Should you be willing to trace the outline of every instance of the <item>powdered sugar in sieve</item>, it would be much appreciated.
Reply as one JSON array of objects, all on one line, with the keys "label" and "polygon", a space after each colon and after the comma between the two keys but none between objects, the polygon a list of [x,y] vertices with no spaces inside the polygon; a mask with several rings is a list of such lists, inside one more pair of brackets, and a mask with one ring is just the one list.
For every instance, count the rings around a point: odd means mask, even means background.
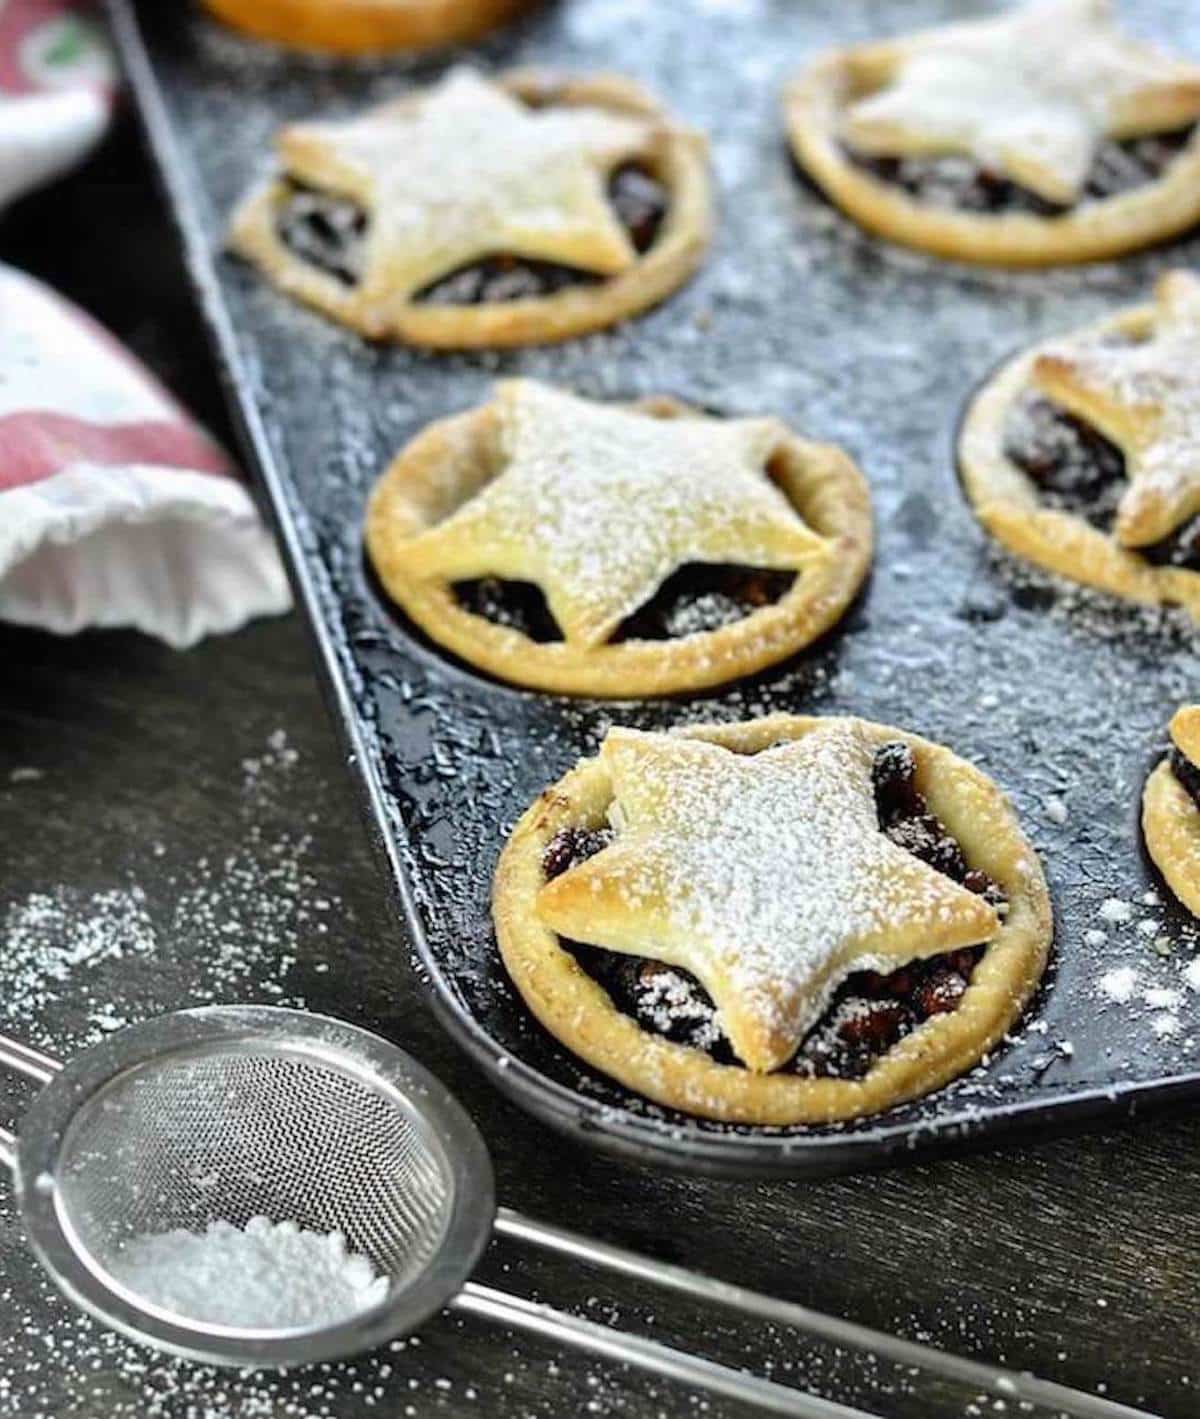
[{"label": "powdered sugar in sieve", "polygon": [[241,1228],[223,1220],[210,1222],[202,1233],[179,1229],[136,1236],[125,1243],[113,1258],[110,1269],[116,1280],[148,1303],[190,1320],[254,1330],[279,1330],[330,1324],[380,1303],[387,1295],[388,1283],[365,1255],[348,1252],[344,1235],[336,1231],[322,1234],[302,1228],[292,1221],[274,1222],[256,1215]]}]

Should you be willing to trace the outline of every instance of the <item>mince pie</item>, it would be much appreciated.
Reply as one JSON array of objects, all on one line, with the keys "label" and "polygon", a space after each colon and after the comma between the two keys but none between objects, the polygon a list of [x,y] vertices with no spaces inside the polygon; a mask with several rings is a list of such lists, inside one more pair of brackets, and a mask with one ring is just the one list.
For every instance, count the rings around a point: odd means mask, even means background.
[{"label": "mince pie", "polygon": [[346,54],[382,53],[390,50],[433,47],[473,41],[516,15],[530,0],[335,0],[203,0],[207,9],[224,22],[254,37],[292,47]]},{"label": "mince pie", "polygon": [[786,119],[795,157],[830,198],[863,226],[890,239],[950,258],[1003,265],[1044,265],[1107,257],[1165,239],[1200,221],[1200,67],[1160,53],[1123,35],[1114,25],[1108,0],[1036,0],[1000,17],[967,21],[913,35],[834,51],[813,62],[788,86]]},{"label": "mince pie", "polygon": [[1177,270],[1158,279],[1153,304],[1123,310],[1078,333],[1034,347],[1002,366],[975,397],[961,429],[959,455],[965,486],[981,521],[1007,548],[1051,571],[1139,603],[1179,604],[1200,617],[1200,278]]},{"label": "mince pie", "polygon": [[874,1113],[940,1086],[976,1063],[1013,1025],[1042,975],[1051,937],[1051,914],[1043,872],[1005,796],[988,777],[947,749],[902,731],[852,718],[814,718],[781,714],[741,724],[695,727],[669,734],[610,729],[599,752],[542,794],[517,825],[496,869],[494,913],[500,950],[511,977],[538,1021],[585,1061],[658,1103],[714,1119],[772,1125],[825,1122]]},{"label": "mince pie", "polygon": [[1170,721],[1171,746],[1167,757],[1149,774],[1143,791],[1142,824],[1148,852],[1173,893],[1193,915],[1200,918],[1200,704],[1181,707]]},{"label": "mince pie", "polygon": [[460,68],[432,87],[347,120],[289,124],[278,137],[279,171],[244,200],[231,221],[231,248],[260,266],[280,288],[366,335],[433,347],[507,346],[558,340],[613,324],[663,299],[693,272],[710,237],[710,194],[704,142],[675,124],[639,87],[613,76],[565,79],[523,70],[496,82]]},{"label": "mince pie", "polygon": [[430,638],[471,664],[504,679],[543,690],[613,696],[664,694],[700,689],[747,675],[794,654],[834,624],[850,604],[869,566],[873,533],[868,487],[857,467],[838,448],[801,439],[776,418],[722,418],[704,415],[673,399],[658,396],[631,404],[600,404],[525,378],[499,382],[490,402],[427,427],[399,454],[372,494],[366,524],[366,549],[386,591]]}]

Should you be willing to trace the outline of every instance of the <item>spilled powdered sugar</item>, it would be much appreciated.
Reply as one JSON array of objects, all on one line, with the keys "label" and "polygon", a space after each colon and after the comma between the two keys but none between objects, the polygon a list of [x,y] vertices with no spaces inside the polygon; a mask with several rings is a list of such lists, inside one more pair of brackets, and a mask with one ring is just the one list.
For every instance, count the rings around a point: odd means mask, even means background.
[{"label": "spilled powdered sugar", "polygon": [[[56,1053],[90,1042],[145,1015],[165,964],[181,979],[180,1006],[232,1000],[251,984],[257,997],[292,1006],[305,1003],[286,981],[295,963],[294,942],[298,933],[322,937],[337,903],[317,891],[318,880],[307,865],[312,846],[308,833],[290,827],[264,826],[273,816],[263,811],[278,775],[290,771],[299,757],[281,729],[271,734],[262,753],[242,762],[245,816],[240,837],[223,856],[201,856],[175,870],[165,870],[163,844],[146,843],[132,856],[125,880],[92,892],[65,884],[11,900],[0,917],[0,977],[4,982],[4,1017],[9,1030]],[[61,1017],[68,1002],[74,1025],[68,1039],[52,1039],[43,1018],[55,1004]],[[139,879],[166,883],[170,892],[156,892],[156,909]]]},{"label": "spilled powdered sugar", "polygon": [[376,1305],[386,1297],[388,1285],[366,1256],[348,1252],[343,1233],[317,1234],[287,1220],[276,1223],[257,1215],[240,1228],[224,1220],[211,1221],[203,1232],[176,1230],[132,1237],[113,1258],[110,1267],[116,1279],[140,1299],[188,1320],[241,1328],[274,1330],[329,1325]]},{"label": "spilled powdered sugar", "polygon": [[1122,1007],[1152,1040],[1176,1042],[1189,1051],[1196,1044],[1200,1020],[1200,934],[1194,924],[1174,925],[1159,893],[1152,889],[1143,893],[1139,903],[1116,897],[1104,899],[1096,915],[1103,925],[1085,933],[1085,945],[1096,950],[1107,947],[1112,933],[1128,958],[1120,964],[1108,967],[1094,977],[1093,994],[1103,1008]]},{"label": "spilled powdered sugar", "polygon": [[1128,1003],[1133,997],[1137,979],[1137,971],[1133,966],[1114,967],[1100,977],[1098,983],[1100,991],[1109,999],[1121,1004]]},{"label": "spilled powdered sugar", "polygon": [[1110,897],[1103,902],[1100,908],[1099,914],[1104,921],[1114,924],[1122,924],[1130,922],[1134,915],[1134,910],[1131,904],[1119,898]]},{"label": "spilled powdered sugar", "polygon": [[4,983],[6,1014],[9,1019],[33,1019],[52,1002],[73,995],[77,976],[88,976],[110,963],[153,954],[157,934],[146,908],[146,894],[140,886],[134,885],[80,895],[63,886],[52,892],[36,892],[8,905],[0,925],[0,978]]}]

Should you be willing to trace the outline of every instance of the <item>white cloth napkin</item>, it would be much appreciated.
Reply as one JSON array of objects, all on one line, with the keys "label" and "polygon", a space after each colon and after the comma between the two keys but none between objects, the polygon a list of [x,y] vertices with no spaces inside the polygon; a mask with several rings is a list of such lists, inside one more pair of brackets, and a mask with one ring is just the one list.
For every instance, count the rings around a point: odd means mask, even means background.
[{"label": "white cloth napkin", "polygon": [[[213,632],[233,630],[255,615],[283,612],[291,605],[287,582],[273,543],[227,456],[120,343],[78,309],[32,278],[0,264],[0,618],[67,634],[88,627],[133,626],[182,648]],[[75,0],[0,0],[0,206],[84,156],[104,131],[111,108],[113,68],[102,36]]]},{"label": "white cloth napkin", "polygon": [[105,38],[81,0],[0,0],[0,206],[41,184],[82,158],[105,132],[113,102],[115,68]]},{"label": "white cloth napkin", "polygon": [[133,626],[182,648],[213,632],[232,630],[253,616],[283,612],[291,602],[279,557],[247,491],[222,451],[126,349],[82,312],[22,272],[0,264],[0,618],[66,633],[90,626]]}]

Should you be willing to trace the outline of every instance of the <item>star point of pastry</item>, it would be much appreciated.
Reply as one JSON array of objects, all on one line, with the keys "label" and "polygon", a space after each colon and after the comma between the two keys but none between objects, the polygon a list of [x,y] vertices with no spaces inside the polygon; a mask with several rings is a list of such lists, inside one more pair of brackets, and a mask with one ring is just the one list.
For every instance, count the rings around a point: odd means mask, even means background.
[{"label": "star point of pastry", "polygon": [[489,576],[538,584],[568,643],[588,647],[602,645],[625,619],[647,601],[670,574],[687,562],[729,563],[797,571],[829,555],[830,544],[806,525],[765,471],[769,457],[784,435],[782,425],[770,418],[655,417],[637,409],[593,402],[532,380],[501,381],[494,402],[500,422],[501,472],[461,508],[403,546],[403,564],[408,575],[456,580]]},{"label": "star point of pastry", "polygon": [[536,909],[543,924],[565,937],[674,965],[695,974],[712,996],[734,1049],[748,1069],[766,1073],[787,1063],[841,981],[856,969],[892,970],[913,959],[985,942],[1000,928],[991,905],[893,843],[879,828],[872,778],[873,747],[854,723],[834,722],[791,742],[749,756],[686,736],[613,729],[606,737],[600,755],[611,776],[619,832],[611,845],[540,888]]},{"label": "star point of pastry", "polygon": [[848,105],[841,132],[851,147],[869,154],[901,156],[965,154],[1051,202],[1069,205],[1079,199],[1098,146],[1107,137],[1123,138],[1185,125],[1200,114],[1200,68],[1137,43],[1116,29],[1109,0],[1036,0],[998,18],[960,23],[911,38],[890,84]]},{"label": "star point of pastry", "polygon": [[1180,270],[1161,276],[1156,286],[1153,330],[1147,339],[1133,343],[1090,341],[1053,346],[1035,360],[1032,382],[1044,395],[1097,428],[1124,452],[1128,485],[1118,507],[1114,530],[1120,544],[1134,548],[1155,544],[1200,511],[1200,278]]},{"label": "star point of pastry", "polygon": [[363,287],[404,298],[459,267],[500,252],[568,265],[611,277],[633,265],[638,256],[606,197],[606,175],[619,162],[644,154],[653,143],[655,126],[646,119],[589,107],[560,106],[536,111],[470,69],[458,69],[416,100],[401,100],[348,120],[294,124],[278,140],[283,167],[295,178],[360,202],[370,214]]}]

